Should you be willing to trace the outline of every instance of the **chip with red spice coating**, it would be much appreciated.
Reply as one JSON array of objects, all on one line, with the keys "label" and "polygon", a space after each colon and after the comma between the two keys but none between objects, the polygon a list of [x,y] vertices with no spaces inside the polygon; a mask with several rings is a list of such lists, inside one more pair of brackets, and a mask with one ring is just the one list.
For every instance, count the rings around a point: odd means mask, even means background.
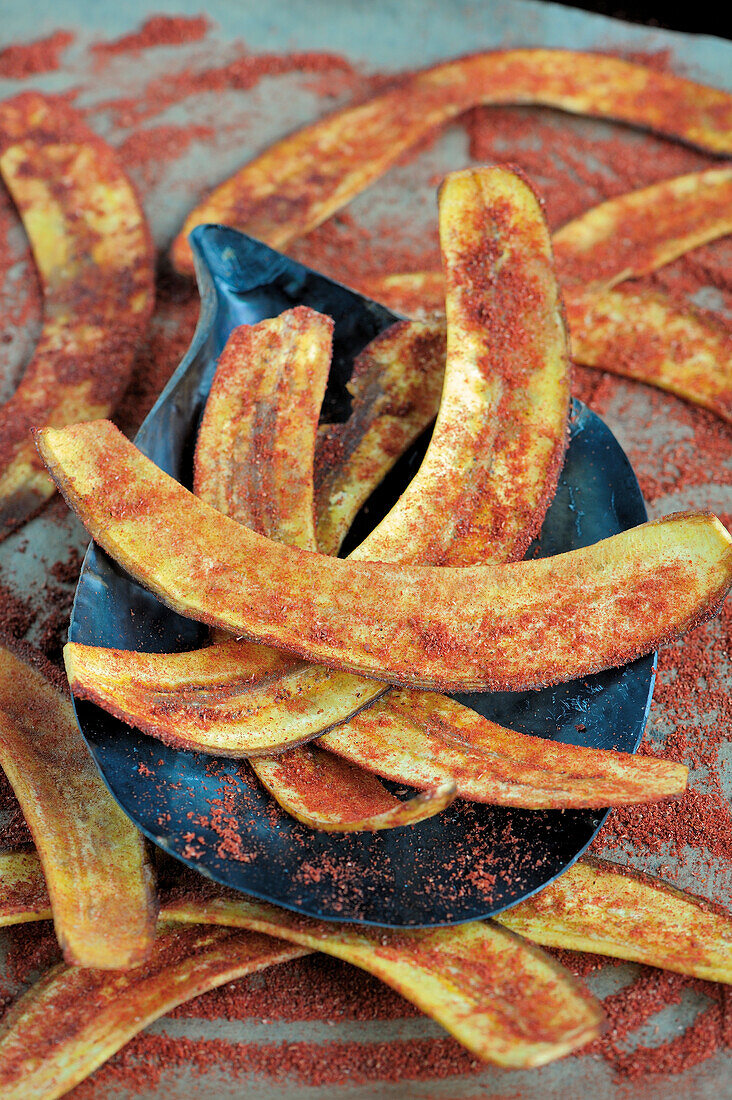
[{"label": "chip with red spice coating", "polygon": [[118,806],[103,782],[77,728],[71,704],[61,686],[62,677],[29,647],[0,647],[0,763],[12,786],[32,833],[42,861],[52,903],[56,933],[68,962],[110,970],[141,964],[152,948],[158,906],[143,837]]},{"label": "chip with red spice coating", "polygon": [[0,173],[12,196],[28,234],[43,288],[44,322],[36,350],[17,391],[0,409],[0,540],[28,519],[55,491],[32,442],[31,429],[48,424],[58,425],[110,415],[129,381],[134,355],[152,312],[154,297],[154,255],[149,230],[137,197],[113,150],[87,127],[80,115],[62,100],[30,91],[0,104]]},{"label": "chip with red spice coating", "polygon": [[192,274],[193,264],[187,236],[197,224],[222,223],[239,229],[281,250],[332,215],[438,127],[478,104],[542,104],[581,114],[610,118],[651,129],[716,153],[732,153],[732,95],[610,56],[561,50],[527,49],[476,54],[408,75],[391,90],[354,107],[343,109],[279,141],[217,188],[188,217],[172,248],[173,262],[178,269]]}]

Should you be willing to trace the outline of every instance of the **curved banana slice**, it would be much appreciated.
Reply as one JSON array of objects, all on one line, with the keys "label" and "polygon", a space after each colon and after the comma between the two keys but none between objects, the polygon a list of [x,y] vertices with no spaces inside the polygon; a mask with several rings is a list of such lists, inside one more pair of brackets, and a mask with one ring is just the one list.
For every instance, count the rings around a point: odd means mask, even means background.
[{"label": "curved banana slice", "polygon": [[51,904],[41,863],[35,851],[0,852],[0,927],[11,926],[17,924],[51,919],[52,915]]},{"label": "curved banana slice", "polygon": [[452,173],[443,183],[439,198],[440,243],[446,272],[447,366],[435,429],[421,467],[387,517],[369,534],[352,558],[456,566],[521,559],[539,528],[555,489],[566,446],[570,383],[567,341],[548,231],[538,197],[517,175],[503,168],[484,168]]},{"label": "curved banana slice", "polygon": [[264,903],[254,903],[218,894],[209,899],[187,895],[166,905],[166,916],[177,921],[207,922],[242,927],[282,937],[300,945],[325,952],[368,971],[392,987],[444,1027],[470,1051],[487,1063],[516,1068],[542,1065],[587,1042],[598,1032],[603,1016],[598,1004],[568,973],[545,954],[490,921],[470,922],[454,927],[420,930],[357,927],[311,920]]},{"label": "curved banana slice", "polygon": [[291,545],[314,548],[315,540],[312,468],[319,414],[330,368],[333,320],[306,307],[298,307],[252,326],[241,326],[232,332],[221,355],[203,416],[196,445],[194,484],[197,495],[214,507],[268,537]]},{"label": "curved banana slice", "polygon": [[732,582],[732,539],[716,517],[702,513],[683,513],[637,527],[588,547],[546,559],[504,565],[463,568],[418,567],[335,559],[291,549],[264,539],[205,505],[152,463],[107,420],[36,432],[40,451],[65,498],[93,536],[126,570],[172,609],[191,618],[334,667],[384,678],[394,683],[445,690],[516,690],[564,681],[627,662],[664,644],[717,611]]},{"label": "curved banana slice", "polygon": [[5,1100],[27,1100],[31,1097],[56,1100],[81,1082],[151,1022],[195,996],[266,967],[308,954],[308,950],[270,937],[224,928],[188,926],[167,922],[160,925],[149,961],[135,969],[114,972],[60,965],[50,970],[15,1003],[4,1019],[0,1048],[0,1092]]},{"label": "curved banana slice", "polygon": [[336,555],[359,509],[405,451],[434,420],[438,412],[445,370],[446,336],[444,322],[399,322],[377,336],[355,360],[352,375],[347,387],[353,398],[351,415],[345,422],[321,426],[317,442],[314,466],[317,545],[321,553]]},{"label": "curved banana slice", "polygon": [[669,179],[645,188],[621,195],[592,208],[554,233],[553,242],[558,274],[563,287],[609,288],[624,280],[650,273],[696,247],[732,232],[732,167],[725,166]]},{"label": "curved banana slice", "polygon": [[711,411],[728,423],[732,423],[732,335],[727,327],[690,308],[678,308],[662,294],[624,289],[574,290],[565,299],[573,359],[579,364],[605,370],[663,389]]},{"label": "curved banana slice", "polygon": [[440,813],[454,801],[457,791],[454,779],[448,775],[440,785],[425,784],[425,792],[403,801],[390,794],[372,771],[348,761],[313,744],[307,744],[278,756],[257,758],[250,761],[258,777],[279,804],[296,819],[313,828],[329,832],[377,831],[414,824]]},{"label": "curved banana slice", "polygon": [[729,94],[616,58],[562,50],[527,49],[477,54],[407,75],[394,89],[355,107],[343,109],[279,141],[213,191],[188,217],[171,250],[176,268],[192,274],[193,264],[187,237],[195,226],[213,221],[231,225],[281,250],[329,217],[368,186],[429,133],[471,107],[481,104],[541,104],[575,113],[605,117],[652,129],[717,153],[732,153],[732,98]]},{"label": "curved banana slice", "polygon": [[584,857],[537,894],[500,914],[496,921],[539,944],[591,952],[635,961],[708,980],[732,984],[732,919],[728,911],[700,897],[675,888],[660,880],[625,867],[592,857]]},{"label": "curved banana slice", "polygon": [[176,747],[252,758],[290,749],[320,734],[324,725],[346,720],[386,689],[386,685],[293,660],[290,656],[264,646],[229,639],[204,648],[177,654],[157,654],[86,646],[69,642],[63,651],[71,690],[107,709],[117,717]]},{"label": "curved banana slice", "polygon": [[30,241],[42,285],[44,301],[44,325],[34,356],[17,391],[0,410],[0,539],[34,514],[55,490],[33,445],[30,429],[48,424],[56,426],[110,415],[129,380],[135,352],[152,311],[154,298],[154,256],[148,228],[136,195],[111,148],[88,128],[63,100],[27,93],[0,104],[0,172],[17,206]]},{"label": "curved banana slice", "polygon": [[68,962],[112,970],[140,964],[152,949],[157,905],[143,838],[109,794],[78,731],[70,702],[49,679],[29,663],[30,654],[21,649],[18,655],[0,645],[0,764],[10,781],[35,840],[51,895],[56,933]]},{"label": "curved banana slice", "polygon": [[498,725],[446,696],[410,689],[393,689],[351,720],[323,735],[318,744],[388,779],[427,789],[452,780],[460,797],[481,802],[532,809],[598,807],[649,802],[684,793],[689,768],[679,763],[623,753],[572,746],[520,733]]}]

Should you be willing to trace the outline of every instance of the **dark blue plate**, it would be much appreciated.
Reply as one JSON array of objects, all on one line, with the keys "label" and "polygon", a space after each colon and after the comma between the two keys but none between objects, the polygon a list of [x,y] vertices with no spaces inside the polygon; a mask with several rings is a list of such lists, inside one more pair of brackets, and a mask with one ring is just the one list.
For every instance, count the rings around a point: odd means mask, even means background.
[{"label": "dark blue plate", "polygon": [[[113,795],[146,835],[167,852],[215,880],[246,893],[316,917],[397,926],[431,926],[487,916],[526,897],[558,875],[585,850],[605,817],[601,811],[526,811],[459,802],[438,817],[414,826],[372,834],[340,835],[315,832],[289,818],[258,785],[247,764],[174,749],[136,731],[89,702],[74,701],[80,728]],[[348,412],[347,382],[354,356],[396,317],[387,310],[228,227],[210,226],[197,229],[192,237],[202,298],[201,318],[191,347],[140,430],[136,444],[167,472],[190,486],[194,440],[217,358],[233,326],[274,316],[295,304],[306,304],[335,318],[334,361],[324,413],[330,420],[344,419]],[[544,737],[591,746],[635,752],[644,728],[654,683],[654,658],[649,656],[630,665],[544,691],[465,695],[461,701],[499,722]],[[585,406],[573,404],[571,440],[557,493],[532,554],[549,555],[586,545],[646,520],[644,503],[630,464],[607,427]],[[129,577],[103,552],[92,545],[87,553],[75,599],[69,637],[76,642],[149,651],[177,651],[203,643],[205,628],[170,611]],[[423,440],[403,460],[356,521],[354,539],[379,520],[420,462]]]}]

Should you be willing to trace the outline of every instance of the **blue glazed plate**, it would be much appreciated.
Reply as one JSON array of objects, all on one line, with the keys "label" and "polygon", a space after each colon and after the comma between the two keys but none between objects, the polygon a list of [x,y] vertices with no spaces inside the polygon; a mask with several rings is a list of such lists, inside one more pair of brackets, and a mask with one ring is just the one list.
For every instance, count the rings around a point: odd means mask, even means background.
[{"label": "blue glazed plate", "polygon": [[[433,926],[489,916],[535,892],[565,870],[587,847],[606,816],[602,811],[526,811],[459,802],[439,816],[414,826],[370,834],[326,834],[309,829],[287,816],[257,783],[246,763],[173,749],[129,727],[91,703],[74,700],[80,729],[113,795],[142,831],[166,852],[220,883],[314,917],[402,927]],[[159,466],[190,487],[196,433],[219,353],[233,327],[276,315],[294,305],[305,304],[335,318],[334,359],[323,415],[334,421],[348,414],[347,383],[354,356],[379,332],[398,319],[385,308],[235,231],[219,225],[195,229],[192,239],[202,300],[201,317],[191,348],[141,428],[135,443]],[[654,682],[653,655],[626,666],[542,691],[461,695],[462,701],[495,721],[538,736],[601,748],[635,752],[644,730]],[[647,519],[639,486],[626,457],[604,422],[577,401],[572,410],[570,443],[556,495],[531,554],[546,556],[591,544]],[[87,553],[76,594],[69,635],[74,642],[147,651],[177,651],[195,647],[205,640],[205,628],[172,612],[130,578],[94,544]],[[385,512],[419,464],[425,442],[411,450],[357,518],[354,539],[365,533]]]}]

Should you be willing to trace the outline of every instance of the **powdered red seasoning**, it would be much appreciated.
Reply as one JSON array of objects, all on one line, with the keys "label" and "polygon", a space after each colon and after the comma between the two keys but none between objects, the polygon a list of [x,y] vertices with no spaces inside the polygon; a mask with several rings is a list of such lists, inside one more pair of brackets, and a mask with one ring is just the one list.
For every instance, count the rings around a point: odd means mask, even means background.
[{"label": "powdered red seasoning", "polygon": [[200,41],[205,38],[211,25],[205,16],[194,17],[155,15],[148,19],[139,30],[111,41],[97,43],[92,46],[93,53],[105,55],[115,55],[127,53],[136,53],[149,48],[163,46],[178,46]]},{"label": "powdered red seasoning", "polygon": [[74,42],[76,36],[70,31],[58,30],[51,35],[27,44],[14,44],[0,50],[0,77],[20,80],[54,71],[59,68],[61,55],[66,48]]}]

